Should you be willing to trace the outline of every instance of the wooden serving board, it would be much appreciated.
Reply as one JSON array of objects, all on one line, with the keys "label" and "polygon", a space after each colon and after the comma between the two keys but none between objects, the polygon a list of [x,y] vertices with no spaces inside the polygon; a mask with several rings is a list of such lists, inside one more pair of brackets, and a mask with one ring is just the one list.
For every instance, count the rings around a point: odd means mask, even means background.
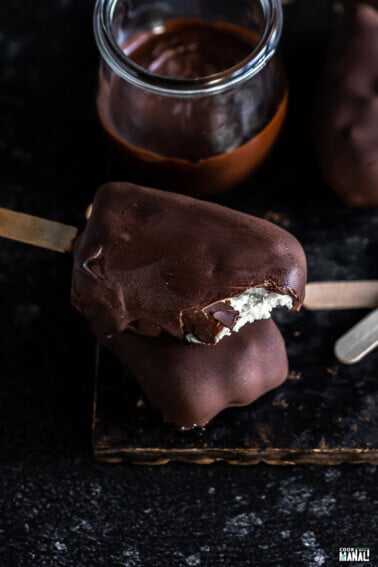
[{"label": "wooden serving board", "polygon": [[[109,462],[130,461],[136,463],[164,464],[174,460],[206,464],[221,460],[234,464],[295,464],[310,463],[329,464],[369,462],[378,465],[378,352],[373,353],[357,365],[348,367],[337,362],[333,352],[335,341],[366,315],[367,311],[327,311],[311,312],[304,310],[298,314],[277,312],[275,318],[285,338],[290,362],[290,377],[284,385],[249,407],[226,410],[203,429],[187,432],[181,432],[163,422],[159,414],[151,408],[131,378],[126,376],[115,357],[103,351],[99,352],[96,376],[93,430],[93,449],[96,460]],[[340,6],[326,0],[299,0],[285,7],[285,30],[282,43],[284,56],[289,77],[291,94],[288,119],[279,143],[261,171],[241,188],[221,198],[218,202],[239,210],[267,218],[292,232],[303,243],[308,259],[309,281],[378,279],[378,209],[356,210],[345,208],[322,181],[315,161],[311,133],[311,105],[324,60],[324,50]]]},{"label": "wooden serving board", "polygon": [[[94,455],[99,461],[116,462],[125,460],[141,464],[165,464],[171,461],[181,461],[206,464],[221,460],[234,464],[254,464],[261,462],[272,464],[301,464],[306,463],[331,464],[367,462],[378,465],[378,401],[377,358],[376,353],[358,366],[348,367],[336,363],[330,349],[334,332],[327,324],[318,330],[323,336],[322,344],[317,340],[318,349],[310,350],[308,344],[309,329],[318,322],[319,314],[304,313],[295,317],[294,331],[282,319],[279,324],[284,330],[292,366],[288,381],[277,390],[268,394],[249,407],[225,410],[205,428],[192,431],[180,431],[165,423],[144,397],[138,386],[123,370],[113,355],[101,350],[98,357],[93,431]],[[333,316],[339,320],[338,327],[350,319],[344,312]],[[300,352],[306,352],[308,364],[302,364]],[[325,357],[329,358],[329,367],[320,361]]]}]

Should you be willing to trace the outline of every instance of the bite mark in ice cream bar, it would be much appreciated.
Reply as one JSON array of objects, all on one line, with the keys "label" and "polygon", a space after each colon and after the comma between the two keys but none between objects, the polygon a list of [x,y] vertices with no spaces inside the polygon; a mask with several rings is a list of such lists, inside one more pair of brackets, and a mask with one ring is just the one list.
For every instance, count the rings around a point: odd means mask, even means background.
[{"label": "bite mark in ice cream bar", "polygon": [[[269,292],[264,288],[257,287],[246,290],[243,294],[233,297],[215,305],[202,310],[203,316],[213,319],[216,326],[221,329],[214,337],[216,344],[226,336],[238,331],[247,324],[259,320],[269,319],[273,310],[279,307],[286,307],[290,310],[293,306],[293,298],[289,296],[273,292]],[[187,334],[185,338],[189,342],[195,344],[206,344],[206,340],[202,343],[198,336],[191,334]]]},{"label": "bite mark in ice cream bar", "polygon": [[217,205],[193,199],[185,196],[123,183],[113,183],[102,187],[96,195],[92,214],[83,233],[79,236],[75,244],[72,292],[73,304],[91,323],[96,334],[103,337],[116,335],[127,330],[146,336],[159,336],[163,331],[179,339],[204,344],[215,344],[234,331],[253,321],[268,318],[275,307],[284,306],[297,311],[303,303],[306,283],[306,260],[302,247],[296,239],[284,230],[264,220]]}]

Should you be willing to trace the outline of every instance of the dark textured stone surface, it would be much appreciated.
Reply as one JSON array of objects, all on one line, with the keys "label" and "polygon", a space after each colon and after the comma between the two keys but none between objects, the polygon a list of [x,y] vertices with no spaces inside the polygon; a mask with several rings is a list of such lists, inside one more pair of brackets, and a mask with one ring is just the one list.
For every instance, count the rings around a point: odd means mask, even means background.
[{"label": "dark textured stone surface", "polygon": [[[0,420],[1,434],[0,497],[0,564],[7,566],[164,566],[272,565],[276,567],[338,565],[338,547],[370,545],[373,565],[378,563],[376,506],[378,473],[374,467],[299,468],[232,468],[222,465],[204,468],[180,464],[159,469],[94,465],[90,455],[90,422],[94,345],[86,325],[69,308],[70,258],[2,241],[0,248]],[[95,188],[106,179],[106,149],[93,112],[97,56],[91,33],[91,2],[4,0],[0,5],[0,205],[78,224]],[[282,218],[296,216],[306,233],[304,244],[310,253],[310,277],[363,278],[371,272],[377,249],[367,225],[378,226],[373,212],[356,212],[341,208],[322,184],[312,161],[307,122],[313,84],[317,77],[321,51],[312,49],[321,30],[332,22],[327,0],[287,6],[286,50],[293,81],[292,123],[298,136],[294,145],[276,150],[276,163],[296,159],[297,168],[282,168],[280,191],[274,193],[275,175],[267,166],[256,178],[255,187],[264,180],[266,195],[257,205],[252,192],[239,192],[223,199],[261,214],[271,210]],[[307,329],[307,353],[311,360],[330,359],[332,340],[360,317],[362,313],[311,314]],[[353,370],[357,377],[376,365],[376,355]],[[311,343],[312,325],[322,327],[323,340]],[[340,235],[337,244],[330,246],[325,227]],[[300,353],[294,342],[289,350],[293,366]],[[301,22],[305,22],[305,40],[298,49]],[[303,201],[290,198],[298,189],[303,192]],[[313,78],[303,83],[306,68]]]},{"label": "dark textured stone surface", "polygon": [[19,567],[30,566],[90,566],[145,567],[155,565],[160,567],[227,566],[337,566],[339,546],[370,545],[373,566],[377,564],[375,537],[378,526],[372,511],[378,504],[376,490],[377,472],[375,467],[309,468],[286,469],[265,467],[238,469],[221,465],[205,468],[184,465],[156,468],[94,466],[67,462],[59,466],[55,463],[1,468],[1,489],[6,491],[4,514],[6,531],[5,564]]}]

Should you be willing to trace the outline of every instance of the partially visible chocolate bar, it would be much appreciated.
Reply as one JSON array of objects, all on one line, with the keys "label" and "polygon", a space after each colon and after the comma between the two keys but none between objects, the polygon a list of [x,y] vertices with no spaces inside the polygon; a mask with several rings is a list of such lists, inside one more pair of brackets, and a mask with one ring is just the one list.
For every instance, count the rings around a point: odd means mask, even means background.
[{"label": "partially visible chocolate bar", "polygon": [[285,346],[282,336],[272,319],[246,325],[238,333],[234,333],[215,346],[188,345],[171,336],[164,334],[157,338],[140,337],[130,332],[126,332],[104,341],[104,345],[115,353],[122,363],[138,381],[140,386],[151,403],[165,417],[166,421],[178,427],[189,429],[199,426],[204,426],[219,413],[227,408],[248,405],[283,383],[288,376],[288,364]]},{"label": "partially visible chocolate bar", "polygon": [[178,339],[197,344],[215,344],[252,321],[269,318],[273,309],[282,306],[298,311],[303,303],[307,276],[305,254],[299,242],[284,230],[264,220],[216,205],[181,195],[141,187],[127,183],[111,183],[100,188],[94,201],[92,214],[83,233],[79,236],[75,244],[72,289],[72,304],[89,320],[96,335],[103,337],[113,336],[128,330],[144,336],[157,337],[164,332]]},{"label": "partially visible chocolate bar", "polygon": [[345,204],[354,207],[378,206],[378,2],[355,2],[345,16],[337,33],[331,50],[318,97],[316,115],[316,132],[317,152],[324,178]]}]

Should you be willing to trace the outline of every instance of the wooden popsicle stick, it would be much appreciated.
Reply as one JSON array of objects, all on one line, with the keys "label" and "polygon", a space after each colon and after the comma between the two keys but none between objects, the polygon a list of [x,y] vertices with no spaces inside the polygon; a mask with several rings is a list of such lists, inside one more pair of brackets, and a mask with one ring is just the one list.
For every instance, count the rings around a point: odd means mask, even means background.
[{"label": "wooden popsicle stick", "polygon": [[354,309],[373,309],[378,307],[378,280],[370,280],[372,281],[330,282],[309,283],[306,287],[306,294],[304,307],[310,310],[331,310]]},{"label": "wooden popsicle stick", "polygon": [[18,241],[51,250],[64,253],[72,251],[73,244],[79,230],[75,227],[6,209],[0,207],[0,237]]},{"label": "wooden popsicle stick", "polygon": [[86,210],[85,215],[86,220],[88,221],[92,215],[93,211],[93,203],[89,204]]},{"label": "wooden popsicle stick", "polygon": [[335,345],[335,354],[339,361],[345,364],[354,364],[360,361],[378,346],[378,308],[354,327],[346,334],[337,341]]}]

